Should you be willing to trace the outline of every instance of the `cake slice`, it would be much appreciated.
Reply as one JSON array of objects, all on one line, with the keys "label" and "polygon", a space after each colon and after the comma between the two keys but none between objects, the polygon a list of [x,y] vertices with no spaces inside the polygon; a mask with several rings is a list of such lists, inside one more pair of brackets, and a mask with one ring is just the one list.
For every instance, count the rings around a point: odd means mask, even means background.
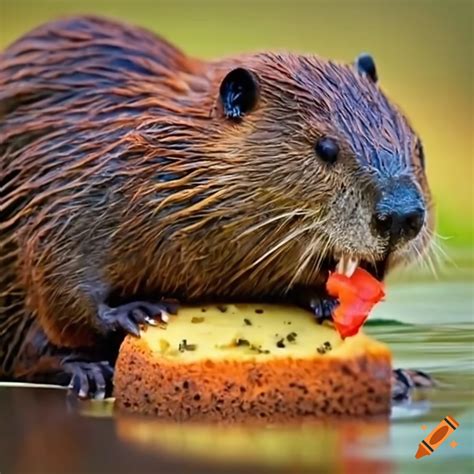
[{"label": "cake slice", "polygon": [[335,415],[363,416],[368,415],[388,415],[390,411],[391,354],[386,346],[361,333],[343,340],[331,326],[317,324],[309,312],[290,306],[270,305],[231,304],[188,307],[183,307],[165,324],[144,329],[140,338],[129,336],[123,342],[117,362],[114,383],[117,408],[177,420],[245,420],[262,418],[271,421],[283,421],[305,417],[321,417]]}]

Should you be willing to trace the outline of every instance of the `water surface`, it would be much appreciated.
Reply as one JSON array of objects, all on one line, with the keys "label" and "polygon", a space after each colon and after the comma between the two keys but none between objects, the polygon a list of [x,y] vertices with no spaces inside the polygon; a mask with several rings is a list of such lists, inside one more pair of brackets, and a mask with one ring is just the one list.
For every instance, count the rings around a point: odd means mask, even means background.
[{"label": "water surface", "polygon": [[[394,406],[390,420],[372,420],[309,422],[291,426],[223,426],[195,424],[170,424],[147,418],[113,415],[113,403],[79,403],[67,398],[62,390],[0,387],[0,473],[57,472],[207,472],[318,472],[351,473],[356,472],[393,473],[474,473],[473,455],[474,437],[473,279],[471,271],[459,271],[436,282],[431,278],[414,278],[409,281],[394,279],[389,288],[387,301],[378,307],[366,328],[367,332],[388,344],[393,351],[395,367],[423,369],[439,381],[436,389],[416,393],[410,402]],[[461,425],[435,453],[417,461],[414,456],[419,443],[448,413],[455,418]],[[449,445],[452,439],[459,444],[454,448]]]}]

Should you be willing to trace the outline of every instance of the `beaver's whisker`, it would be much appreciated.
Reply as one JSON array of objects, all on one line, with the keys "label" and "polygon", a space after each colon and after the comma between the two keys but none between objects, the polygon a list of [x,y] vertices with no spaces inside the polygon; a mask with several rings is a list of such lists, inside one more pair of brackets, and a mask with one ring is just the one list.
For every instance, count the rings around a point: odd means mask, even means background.
[{"label": "beaver's whisker", "polygon": [[436,258],[440,263],[447,264],[454,267],[458,268],[457,264],[449,254],[447,253],[442,244],[439,240],[440,236],[435,234],[434,238],[431,239],[429,251],[433,253]]},{"label": "beaver's whisker", "polygon": [[[318,274],[320,269],[321,264],[325,257],[330,246],[331,242],[330,236],[324,234],[320,235],[314,233],[313,237],[303,253],[301,255],[298,263],[297,270],[287,286],[287,291],[290,289],[307,268],[311,261],[313,261],[313,265],[310,272],[308,272],[310,276],[313,275]],[[317,229],[320,224],[319,222],[313,225],[311,231]],[[318,247],[322,247],[322,249],[318,251]],[[316,254],[317,258],[314,258]]]},{"label": "beaver's whisker", "polygon": [[438,273],[434,262],[432,256],[432,247],[426,249],[423,243],[424,239],[424,235],[420,240],[418,244],[416,242],[412,246],[412,250],[415,254],[415,261],[418,266],[422,268],[425,268],[430,271],[435,278],[438,278]]},{"label": "beaver's whisker", "polygon": [[449,254],[445,250],[441,240],[449,240],[451,237],[445,237],[436,232],[427,228],[422,237],[421,242],[429,242],[428,248],[426,249],[427,257],[431,259],[438,265],[446,265],[453,266],[457,268],[459,267]]},{"label": "beaver's whisker", "polygon": [[438,268],[444,268],[448,266],[451,267],[458,268],[457,264],[444,250],[433,238],[428,249],[426,258],[430,263],[431,261],[431,265]]},{"label": "beaver's whisker", "polygon": [[298,264],[296,267],[296,271],[291,279],[288,284],[286,290],[288,291],[294,284],[301,275],[306,268],[310,261],[313,256],[314,250],[314,237],[307,246],[305,250],[301,255],[299,259]]},{"label": "beaver's whisker", "polygon": [[435,231],[432,232],[428,231],[430,235],[438,240],[444,240],[448,241],[453,239],[453,236],[450,236],[442,235],[439,233]]},{"label": "beaver's whisker", "polygon": [[425,261],[433,276],[437,279],[439,278],[438,273],[436,266],[436,265],[433,259],[432,252],[430,251],[426,254]]},{"label": "beaver's whisker", "polygon": [[300,228],[293,229],[284,237],[258,258],[248,265],[241,268],[231,279],[228,283],[229,285],[238,279],[247,272],[258,265],[265,262],[265,260],[269,257],[274,253],[283,248],[287,245],[294,239],[311,230],[314,224],[308,226]]},{"label": "beaver's whisker", "polygon": [[[321,238],[321,242],[324,242],[324,238],[326,241],[323,247],[321,252],[319,254],[317,259],[315,259],[315,263],[313,267],[313,272],[318,273],[320,269],[320,267],[323,261],[329,254],[330,257],[330,254],[329,249],[333,247],[332,237],[326,234]],[[319,243],[316,240],[315,244]]]},{"label": "beaver's whisker", "polygon": [[279,220],[287,218],[290,219],[297,216],[304,216],[309,215],[307,211],[303,209],[296,209],[296,210],[284,213],[276,216],[272,216],[272,217],[262,222],[260,222],[242,232],[238,237],[243,237],[259,229]]}]

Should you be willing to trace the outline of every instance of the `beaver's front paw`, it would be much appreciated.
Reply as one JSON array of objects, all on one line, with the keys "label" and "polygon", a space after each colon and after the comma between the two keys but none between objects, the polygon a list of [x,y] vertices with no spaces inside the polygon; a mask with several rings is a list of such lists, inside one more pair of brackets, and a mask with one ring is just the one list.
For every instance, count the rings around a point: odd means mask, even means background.
[{"label": "beaver's front paw", "polygon": [[116,307],[111,307],[104,304],[100,305],[98,315],[103,325],[107,331],[114,331],[122,329],[131,334],[139,337],[140,331],[140,325],[144,324],[148,324],[152,325],[156,324],[156,319],[160,319],[166,323],[169,314],[175,314],[178,306],[176,302],[164,300],[158,303],[154,303],[143,301],[136,301]]},{"label": "beaver's front paw", "polygon": [[317,322],[320,324],[327,320],[332,321],[332,315],[333,311],[338,304],[338,300],[328,296],[329,297],[315,297],[310,300],[309,305],[311,309],[315,316]]},{"label": "beaver's front paw", "polygon": [[109,361],[94,361],[82,360],[71,355],[65,358],[62,362],[62,367],[64,372],[71,375],[70,383],[68,388],[80,398],[91,398],[99,400],[103,399],[112,392],[112,382],[114,370],[113,367]]},{"label": "beaver's front paw", "polygon": [[334,309],[338,304],[338,300],[328,295],[322,291],[310,288],[303,288],[296,291],[294,296],[298,305],[309,310],[314,314],[316,321],[320,324],[327,320],[332,321],[332,313]]},{"label": "beaver's front paw", "polygon": [[428,374],[420,370],[404,369],[399,369],[392,370],[392,379],[391,383],[392,389],[392,401],[397,403],[410,401],[412,393],[416,389],[427,389],[436,387],[436,381]]}]

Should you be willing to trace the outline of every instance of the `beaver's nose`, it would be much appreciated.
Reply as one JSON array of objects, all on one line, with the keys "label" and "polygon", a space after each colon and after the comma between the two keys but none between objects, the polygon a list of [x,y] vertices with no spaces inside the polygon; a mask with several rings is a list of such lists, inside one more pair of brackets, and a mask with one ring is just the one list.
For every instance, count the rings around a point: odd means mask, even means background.
[{"label": "beaver's nose", "polygon": [[419,233],[423,226],[425,218],[425,211],[423,201],[418,192],[413,186],[404,186],[400,184],[384,191],[375,209],[372,224],[373,230],[380,236],[389,238],[392,246],[402,240],[407,241],[416,237]]},{"label": "beaver's nose", "polygon": [[383,213],[374,215],[374,224],[378,233],[384,236],[388,236],[393,243],[397,242],[401,239],[410,240],[416,237],[422,228],[424,221],[424,210],[420,208],[407,212],[394,211],[388,214]]}]

